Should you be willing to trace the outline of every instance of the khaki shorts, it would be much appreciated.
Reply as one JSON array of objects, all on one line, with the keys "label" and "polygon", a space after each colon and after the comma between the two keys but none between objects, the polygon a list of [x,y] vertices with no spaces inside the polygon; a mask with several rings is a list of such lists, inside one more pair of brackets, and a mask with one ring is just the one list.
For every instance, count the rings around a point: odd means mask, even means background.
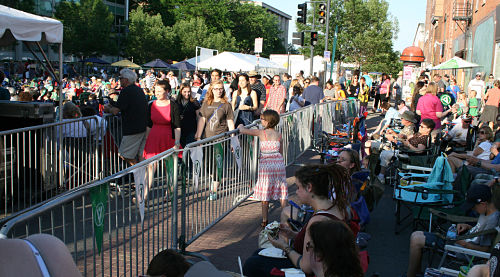
[{"label": "khaki shorts", "polygon": [[119,153],[123,158],[132,160],[133,159],[138,159],[143,156],[143,153],[146,142],[146,132],[131,135],[123,136],[119,149]]}]

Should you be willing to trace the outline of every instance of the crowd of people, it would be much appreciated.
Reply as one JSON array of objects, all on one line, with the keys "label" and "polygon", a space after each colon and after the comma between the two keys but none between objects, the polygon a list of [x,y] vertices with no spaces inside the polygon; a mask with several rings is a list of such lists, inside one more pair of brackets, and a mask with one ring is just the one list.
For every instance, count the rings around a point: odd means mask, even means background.
[{"label": "crowd of people", "polygon": [[[377,80],[365,72],[357,72],[348,78],[341,72],[337,82],[327,81],[323,89],[317,76],[305,78],[302,71],[293,78],[288,74],[269,76],[253,71],[246,73],[224,73],[217,69],[205,74],[186,72],[182,78],[175,76],[174,72],[147,70],[141,79],[132,69],[122,69],[117,77],[110,77],[104,70],[99,77],[83,78],[76,75],[62,79],[64,103],[61,111],[65,120],[82,117],[86,115],[121,114],[123,135],[118,151],[121,157],[131,165],[154,156],[171,148],[181,149],[190,143],[212,137],[238,128],[241,134],[260,137],[260,152],[257,183],[254,187],[254,199],[262,202],[262,228],[268,225],[269,201],[280,200],[282,209],[280,236],[268,238],[275,248],[282,249],[288,259],[274,259],[260,256],[257,251],[246,261],[243,269],[246,276],[271,276],[274,269],[294,267],[314,276],[363,276],[361,262],[355,242],[360,226],[350,219],[360,216],[352,204],[359,199],[353,176],[369,168],[367,162],[371,155],[379,155],[380,170],[375,175],[382,184],[386,182],[386,172],[397,153],[394,149],[405,149],[408,153],[426,155],[429,148],[438,143],[446,156],[452,172],[458,177],[465,168],[474,178],[467,195],[468,210],[480,218],[477,226],[459,225],[458,233],[473,232],[498,225],[500,214],[492,198],[491,190],[498,182],[500,163],[500,82],[491,76],[487,84],[482,80],[479,72],[466,88],[460,89],[454,77],[423,74],[418,78],[413,90],[410,104],[402,100],[400,83],[384,72]],[[334,164],[305,166],[295,172],[299,203],[310,206],[313,215],[300,230],[292,230],[289,219],[294,216],[287,202],[288,196],[281,134],[275,129],[280,120],[280,114],[323,102],[342,100],[359,100],[360,114],[370,113],[368,103],[373,98],[372,113],[380,113],[384,117],[359,152],[347,149],[341,151]],[[10,99],[26,101],[57,101],[59,96],[56,89],[58,85],[50,75],[43,78],[24,78],[17,93],[10,92]],[[444,242],[429,233],[417,231],[411,235],[409,262],[407,276],[416,276],[420,271],[421,251],[424,246],[433,245],[443,246]],[[484,236],[477,239],[456,243],[472,249],[488,250],[493,238]],[[217,200],[219,183],[213,178],[208,200]],[[257,119],[261,119],[262,129],[249,129],[244,127]],[[92,130],[87,121],[82,120],[80,130]],[[84,137],[87,133],[70,131],[68,136]],[[460,178],[456,178],[455,188],[461,187]],[[185,266],[180,270],[186,273],[190,267]],[[6,91],[2,89],[0,93],[2,98]],[[443,101],[447,96],[452,101]]]},{"label": "crowd of people", "polygon": [[[422,157],[426,164],[416,164],[423,166],[433,166],[429,157],[438,153],[444,153],[454,180],[453,187],[458,192],[465,186],[469,190],[463,195],[467,204],[462,207],[466,215],[479,217],[477,225],[457,224],[457,231],[459,235],[471,234],[497,227],[500,222],[500,214],[498,210],[498,199],[494,199],[492,192],[498,184],[500,165],[500,117],[499,113],[500,95],[500,82],[491,75],[488,84],[481,80],[481,73],[477,73],[467,87],[460,89],[455,79],[451,76],[435,74],[431,77],[424,72],[419,77],[413,90],[410,106],[402,100],[395,101],[395,108],[383,98],[380,106],[384,117],[374,132],[370,133],[363,154],[370,155],[379,155],[380,170],[376,172],[381,183],[394,182],[393,176],[387,176],[387,168],[396,164],[395,159],[411,162],[413,158]],[[432,232],[415,231],[410,237],[410,253],[407,273],[403,276],[421,276],[422,248],[444,248],[446,241]],[[455,243],[466,248],[482,251],[488,251],[493,247],[494,235],[484,234],[473,238],[455,241]],[[465,170],[471,177],[461,177]],[[472,272],[487,272],[475,268]]]}]

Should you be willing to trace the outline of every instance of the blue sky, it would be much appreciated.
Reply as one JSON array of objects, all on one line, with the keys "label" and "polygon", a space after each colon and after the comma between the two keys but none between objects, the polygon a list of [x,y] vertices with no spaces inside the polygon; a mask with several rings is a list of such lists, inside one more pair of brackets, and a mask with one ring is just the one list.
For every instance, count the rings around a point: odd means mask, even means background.
[{"label": "blue sky", "polygon": [[[389,13],[398,19],[400,31],[397,35],[398,39],[394,43],[394,50],[402,51],[405,48],[412,45],[413,40],[418,23],[424,23],[425,19],[426,0],[388,0],[389,4]],[[289,41],[291,41],[291,34],[295,29],[295,25],[297,10],[297,5],[304,2],[304,0],[259,0],[276,8],[292,16],[292,21],[290,21],[290,28]]]}]

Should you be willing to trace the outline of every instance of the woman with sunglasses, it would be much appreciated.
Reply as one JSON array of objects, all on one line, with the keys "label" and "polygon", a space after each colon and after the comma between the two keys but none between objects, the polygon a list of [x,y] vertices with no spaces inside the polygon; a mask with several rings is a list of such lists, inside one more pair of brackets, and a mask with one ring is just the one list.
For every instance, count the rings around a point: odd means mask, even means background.
[{"label": "woman with sunglasses", "polygon": [[[274,247],[281,249],[289,259],[278,259],[259,256],[260,249],[255,252],[250,258],[246,260],[243,270],[245,276],[252,277],[270,276],[271,270],[275,267],[279,269],[294,267],[299,268],[307,274],[313,273],[311,262],[311,252],[306,251],[306,245],[310,242],[309,229],[310,225],[316,222],[329,221],[345,221],[347,213],[348,201],[353,190],[348,172],[344,167],[336,164],[329,165],[313,165],[305,166],[296,171],[295,175],[297,188],[297,195],[301,203],[311,206],[314,210],[314,214],[309,221],[299,232],[294,232],[287,224],[280,224],[279,239],[269,238]],[[289,246],[285,239],[294,241],[293,245]]]},{"label": "woman with sunglasses", "polygon": [[[224,83],[220,80],[214,80],[209,86],[205,98],[201,107],[198,112],[199,116],[197,123],[197,130],[194,139],[199,141],[202,137],[207,138],[221,134],[233,130],[235,127],[233,110],[225,94]],[[216,167],[215,169],[216,163],[212,163],[211,173],[213,173],[214,180],[211,187],[208,200],[212,201],[217,200],[217,189],[219,184]],[[213,153],[206,154],[207,159],[212,158]]]},{"label": "woman with sunglasses", "polygon": [[482,126],[479,130],[479,136],[477,140],[476,145],[471,155],[464,154],[460,154],[455,152],[451,153],[448,157],[448,161],[453,172],[456,173],[457,169],[461,166],[468,157],[474,157],[480,160],[490,160],[491,149],[493,140],[493,131],[487,126]]}]

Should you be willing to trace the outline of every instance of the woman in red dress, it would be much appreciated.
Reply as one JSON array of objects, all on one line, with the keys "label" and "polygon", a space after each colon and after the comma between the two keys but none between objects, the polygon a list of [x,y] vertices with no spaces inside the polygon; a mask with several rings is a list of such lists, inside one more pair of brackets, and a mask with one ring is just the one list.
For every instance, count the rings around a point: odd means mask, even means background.
[{"label": "woman in red dress", "polygon": [[[148,112],[148,126],[146,132],[147,139],[143,154],[144,158],[148,159],[165,151],[173,147],[179,148],[181,131],[180,124],[180,115],[178,106],[175,101],[171,101],[169,95],[171,88],[169,82],[165,80],[159,80],[154,88],[157,100],[150,102]],[[151,189],[153,176],[155,171],[155,162],[149,169],[149,176],[148,189],[145,190],[144,199],[147,199],[148,191]]]}]

